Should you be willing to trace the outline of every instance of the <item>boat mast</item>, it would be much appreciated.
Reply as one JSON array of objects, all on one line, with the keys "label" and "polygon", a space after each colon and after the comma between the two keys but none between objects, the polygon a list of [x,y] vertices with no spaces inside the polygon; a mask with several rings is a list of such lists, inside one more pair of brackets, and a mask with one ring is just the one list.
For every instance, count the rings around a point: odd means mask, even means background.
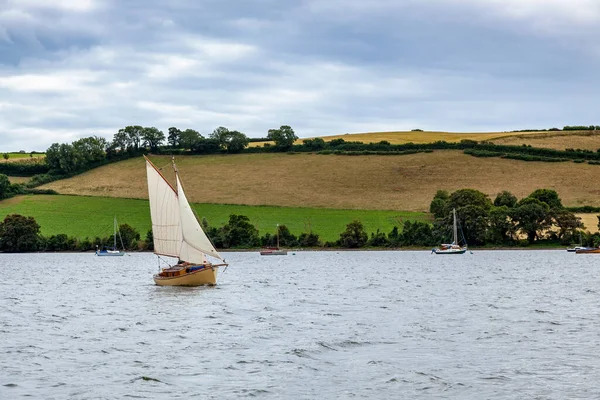
[{"label": "boat mast", "polygon": [[114,216],[114,222],[113,226],[114,230],[113,239],[114,237],[114,243],[113,250],[116,250],[116,235],[117,225],[116,216]]},{"label": "boat mast", "polygon": [[453,209],[453,228],[454,240],[454,244],[458,245],[457,230],[456,209]]},{"label": "boat mast", "polygon": [[277,224],[277,247],[279,250],[279,224]]}]

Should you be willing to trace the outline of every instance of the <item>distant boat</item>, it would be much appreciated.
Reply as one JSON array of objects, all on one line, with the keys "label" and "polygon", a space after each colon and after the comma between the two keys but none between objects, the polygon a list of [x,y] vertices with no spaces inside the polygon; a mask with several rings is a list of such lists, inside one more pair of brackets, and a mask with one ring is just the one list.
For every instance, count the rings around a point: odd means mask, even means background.
[{"label": "distant boat", "polygon": [[177,189],[172,186],[158,169],[145,155],[146,166],[154,248],[154,253],[158,256],[168,256],[178,258],[177,264],[164,268],[157,274],[153,276],[154,282],[161,286],[187,286],[216,285],[218,267],[229,265],[225,263],[213,264],[207,259],[207,255],[223,261],[223,257],[219,254],[210,240],[204,232],[186,198],[175,162],[173,157],[172,164],[175,175]]},{"label": "distant boat", "polygon": [[583,250],[589,250],[594,248],[591,248],[583,246],[577,246],[573,248],[567,248],[567,251],[570,252],[575,252]]},{"label": "distant boat", "polygon": [[579,232],[580,240],[580,245],[572,248],[567,248],[567,251],[570,252],[575,252],[578,250],[587,250],[592,248],[586,247],[581,245],[582,241],[582,237],[581,232]]},{"label": "distant boat", "polygon": [[462,242],[465,245],[461,246],[458,237],[458,231],[457,224],[456,211],[457,210],[453,209],[453,239],[452,243],[448,244],[441,244],[439,248],[432,249],[432,253],[439,254],[464,254],[467,250],[467,246],[463,236]]},{"label": "distant boat", "polygon": [[260,251],[260,255],[287,255],[287,250],[283,250],[279,248],[279,224],[277,224],[277,243],[276,247],[268,247],[262,248],[264,249]]},{"label": "distant boat", "polygon": [[576,254],[587,254],[600,253],[600,248],[583,248],[575,251]]},{"label": "distant boat", "polygon": [[[114,218],[114,230],[113,237],[114,241],[113,248],[111,249],[104,248],[100,250],[97,245],[96,248],[96,253],[95,251],[96,256],[122,256],[126,253],[125,252],[117,250],[116,239],[117,233],[119,233],[119,237],[120,237],[120,233],[118,229],[118,223],[117,225],[116,215]],[[122,243],[122,239],[121,237],[121,241]]]}]

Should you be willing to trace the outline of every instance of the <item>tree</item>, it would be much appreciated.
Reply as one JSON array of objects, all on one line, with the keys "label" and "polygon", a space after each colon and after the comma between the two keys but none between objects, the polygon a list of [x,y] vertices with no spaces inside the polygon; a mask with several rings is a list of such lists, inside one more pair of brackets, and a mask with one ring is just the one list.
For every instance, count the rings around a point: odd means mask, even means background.
[{"label": "tree", "polygon": [[511,217],[515,222],[518,229],[523,233],[527,235],[528,241],[531,245],[541,234],[541,232],[546,230],[551,226],[551,222],[549,222],[549,212],[550,208],[548,204],[537,199],[528,197],[519,202],[516,208],[512,209],[511,213]]},{"label": "tree", "polygon": [[549,189],[537,189],[528,196],[528,197],[537,199],[542,202],[546,203],[551,209],[559,209],[563,208],[562,203],[556,191]]},{"label": "tree", "polygon": [[192,129],[187,129],[180,133],[180,141],[179,143],[182,148],[187,149],[192,149],[198,141],[203,138],[200,133]]},{"label": "tree", "polygon": [[9,180],[7,175],[1,174],[0,175],[0,199],[2,199],[8,197],[11,193],[11,184]]},{"label": "tree", "polygon": [[279,129],[272,129],[268,130],[267,138],[275,142],[275,147],[282,150],[286,150],[290,148],[298,138],[291,127],[286,125],[282,125]]},{"label": "tree", "polygon": [[201,138],[192,146],[191,151],[196,154],[211,154],[218,153],[221,149],[218,141],[214,139],[209,139]]},{"label": "tree", "polygon": [[371,233],[371,236],[367,243],[368,246],[377,247],[388,247],[390,246],[390,242],[385,234],[378,229],[376,233]]},{"label": "tree", "polygon": [[303,145],[307,148],[311,150],[315,150],[316,151],[324,149],[326,146],[326,142],[321,138],[316,138],[312,139],[307,139],[303,140]]},{"label": "tree", "polygon": [[238,153],[242,151],[249,143],[249,139],[246,135],[240,132],[236,131],[229,131],[225,137],[226,145],[225,143],[226,148],[229,153]]},{"label": "tree", "polygon": [[316,247],[321,246],[321,243],[319,239],[319,235],[315,233],[310,232],[308,233],[304,232],[299,235],[298,240],[298,245],[302,247]]},{"label": "tree", "polygon": [[146,249],[150,250],[154,250],[153,236],[153,232],[152,229],[151,229],[147,231],[146,237],[144,243]]},{"label": "tree", "polygon": [[258,246],[260,242],[258,231],[249,221],[249,217],[242,215],[237,215],[233,214],[229,216],[229,220],[227,224],[221,228],[220,235],[223,243],[223,247],[227,248],[230,247],[242,247],[249,248]]},{"label": "tree", "polygon": [[82,165],[100,161],[105,159],[107,143],[106,139],[96,136],[91,136],[74,141],[72,145],[78,160],[81,160]]},{"label": "tree", "polygon": [[137,125],[135,126],[128,126],[124,128],[124,132],[125,131],[129,140],[129,145],[128,150],[131,151],[131,150],[136,151],[139,149],[142,139],[142,135],[144,128],[141,126]]},{"label": "tree", "polygon": [[510,218],[510,208],[506,204],[501,206],[493,207],[488,214],[488,227],[486,240],[492,243],[501,244],[508,243],[513,240],[516,233],[516,229],[514,224]]},{"label": "tree", "polygon": [[209,138],[217,140],[221,148],[225,149],[226,147],[227,149],[227,136],[228,136],[230,132],[227,128],[220,126],[215,129],[210,135],[209,133]]},{"label": "tree", "polygon": [[518,199],[511,192],[507,191],[503,191],[500,193],[498,193],[494,201],[493,205],[497,207],[506,206],[510,208],[514,207],[517,203]]},{"label": "tree", "polygon": [[443,190],[437,190],[437,191],[430,205],[430,212],[433,214],[434,218],[444,218],[447,214],[447,204],[450,196],[447,191]]},{"label": "tree", "polygon": [[564,209],[555,209],[550,212],[552,218],[553,218],[556,225],[559,228],[558,237],[561,240],[566,237],[571,238],[575,237],[578,229],[582,229],[585,227],[579,218],[569,211]]},{"label": "tree", "polygon": [[342,247],[351,248],[356,248],[363,247],[367,243],[368,237],[363,225],[360,221],[355,220],[346,226],[346,230],[340,234],[340,238],[338,242]]},{"label": "tree", "polygon": [[128,136],[126,131],[124,129],[120,129],[113,137],[113,142],[112,140],[111,146],[113,149],[117,149],[121,151],[125,151],[129,148],[130,140]]},{"label": "tree", "polygon": [[155,127],[145,127],[142,131],[141,137],[143,141],[143,147],[149,147],[151,151],[156,151],[165,139],[164,133]]},{"label": "tree", "polygon": [[3,157],[5,160],[7,162],[9,158],[9,154],[5,152],[4,154],[3,152]]},{"label": "tree", "polygon": [[28,252],[38,250],[40,242],[40,227],[33,217],[27,217],[17,214],[12,214],[7,216],[0,224],[0,251],[9,252]]},{"label": "tree", "polygon": [[[119,234],[123,244],[124,248],[128,250],[134,250],[138,248],[138,242],[140,239],[140,235],[138,231],[134,228],[127,224],[120,224],[119,227]],[[114,242],[113,235],[111,235],[111,241]],[[117,244],[119,241],[117,239]]]},{"label": "tree", "polygon": [[398,235],[400,239],[400,244],[405,245],[427,246],[434,244],[433,234],[431,225],[429,223],[418,221],[412,222],[408,220],[404,222],[402,233]]},{"label": "tree", "polygon": [[169,128],[168,129],[168,144],[172,147],[174,148],[180,145],[180,140],[181,130],[175,127],[171,127]]},{"label": "tree", "polygon": [[46,151],[45,159],[46,163],[51,170],[60,170],[60,143],[53,143]]},{"label": "tree", "polygon": [[76,171],[80,167],[83,162],[82,156],[78,153],[72,145],[65,143],[59,145],[59,160],[60,170],[65,173],[70,173]]},{"label": "tree", "polygon": [[447,211],[452,211],[453,208],[459,209],[459,208],[467,206],[476,206],[480,207],[486,211],[490,209],[492,205],[491,201],[487,195],[477,190],[471,189],[461,189],[452,193],[448,201],[447,207]]}]

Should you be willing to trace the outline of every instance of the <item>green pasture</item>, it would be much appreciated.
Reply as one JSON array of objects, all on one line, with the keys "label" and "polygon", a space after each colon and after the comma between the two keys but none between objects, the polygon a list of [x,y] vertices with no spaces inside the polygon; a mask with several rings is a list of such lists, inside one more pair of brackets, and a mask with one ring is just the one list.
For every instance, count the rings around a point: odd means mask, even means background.
[{"label": "green pasture", "polygon": [[[0,220],[11,213],[34,217],[41,227],[42,234],[46,236],[62,233],[82,239],[109,236],[113,230],[113,219],[115,215],[119,224],[127,223],[139,231],[143,239],[151,226],[148,200],[99,197],[56,195],[27,195],[14,198],[0,202]],[[425,213],[394,211],[366,210],[347,210],[289,207],[228,205],[224,204],[193,204],[199,219],[206,218],[210,225],[220,227],[226,223],[230,214],[246,215],[259,231],[261,236],[268,232],[275,233],[277,224],[286,225],[294,235],[298,235],[303,232],[311,231],[317,233],[323,241],[333,241],[339,239],[339,234],[345,230],[347,224],[355,220],[361,221],[369,234],[378,230],[387,233],[395,226],[401,227],[403,220],[430,220],[430,216]]]},{"label": "green pasture", "polygon": [[7,152],[1,152],[0,155],[0,160],[4,161],[3,155],[8,153],[9,159],[16,159],[35,158],[41,158],[45,157],[45,153],[34,153],[30,155],[30,153],[11,152],[5,153]]}]

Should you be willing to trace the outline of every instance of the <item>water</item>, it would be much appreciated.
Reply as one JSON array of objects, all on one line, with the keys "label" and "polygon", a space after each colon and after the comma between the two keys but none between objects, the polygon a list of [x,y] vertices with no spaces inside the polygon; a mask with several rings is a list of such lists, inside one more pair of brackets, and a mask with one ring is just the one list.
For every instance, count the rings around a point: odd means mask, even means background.
[{"label": "water", "polygon": [[91,254],[0,254],[0,399],[172,399],[209,398],[335,399],[358,398],[381,399],[600,399],[598,358],[600,354],[600,255],[576,255],[565,251],[478,251],[460,256],[444,256],[421,252],[298,252],[294,255],[262,257],[255,253],[225,253],[232,267],[220,273],[218,287],[184,288],[155,286],[151,276],[157,269],[157,258],[151,254],[133,254],[123,257],[96,257]]}]

